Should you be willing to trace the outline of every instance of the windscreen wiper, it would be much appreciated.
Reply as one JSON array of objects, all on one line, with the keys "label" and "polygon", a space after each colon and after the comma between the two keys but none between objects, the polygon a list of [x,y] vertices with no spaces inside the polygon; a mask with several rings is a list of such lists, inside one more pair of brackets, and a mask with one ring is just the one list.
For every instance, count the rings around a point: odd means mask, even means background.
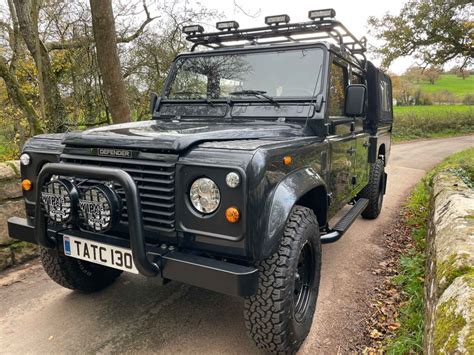
[{"label": "windscreen wiper", "polygon": [[280,106],[281,105],[270,96],[266,95],[266,91],[258,90],[242,90],[240,91],[235,91],[230,93],[230,95],[239,96],[249,96],[262,97],[266,99],[274,105],[279,108]]}]

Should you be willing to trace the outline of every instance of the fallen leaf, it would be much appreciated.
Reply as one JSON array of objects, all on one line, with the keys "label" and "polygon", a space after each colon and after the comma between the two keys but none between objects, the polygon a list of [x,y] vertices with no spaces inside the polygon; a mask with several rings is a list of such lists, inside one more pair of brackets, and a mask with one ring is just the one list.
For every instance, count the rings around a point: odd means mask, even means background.
[{"label": "fallen leaf", "polygon": [[393,331],[399,328],[400,328],[401,324],[400,326],[400,323],[395,323],[397,322],[393,323],[392,323],[387,326],[389,330]]},{"label": "fallen leaf", "polygon": [[377,339],[382,337],[383,336],[377,329],[373,329],[370,333],[369,336],[374,339]]}]

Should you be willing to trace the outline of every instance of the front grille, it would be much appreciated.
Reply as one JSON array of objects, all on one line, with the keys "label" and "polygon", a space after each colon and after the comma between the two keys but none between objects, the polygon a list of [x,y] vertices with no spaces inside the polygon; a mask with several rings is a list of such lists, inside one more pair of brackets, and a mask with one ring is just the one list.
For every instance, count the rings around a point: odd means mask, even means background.
[{"label": "front grille", "polygon": [[[152,159],[132,159],[112,158],[82,155],[62,154],[60,162],[75,164],[103,167],[117,168],[126,171],[134,180],[138,188],[140,196],[144,226],[144,229],[155,232],[173,233],[175,229],[175,206],[174,202],[175,192],[175,168],[177,156],[173,155],[159,155],[162,159],[158,160]],[[123,210],[121,218],[121,224],[128,224],[128,220],[127,207],[125,199],[125,194],[120,185],[114,184],[114,188],[122,199],[123,203]],[[83,189],[101,182],[93,179],[76,179],[77,185]]]}]

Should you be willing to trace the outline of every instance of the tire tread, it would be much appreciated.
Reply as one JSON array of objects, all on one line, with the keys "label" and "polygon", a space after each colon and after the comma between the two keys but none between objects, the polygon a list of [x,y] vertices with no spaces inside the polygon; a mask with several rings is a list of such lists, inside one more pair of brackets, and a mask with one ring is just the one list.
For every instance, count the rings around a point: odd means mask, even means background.
[{"label": "tire tread", "polygon": [[98,265],[91,266],[91,263],[84,261],[70,258],[56,251],[53,251],[45,248],[41,248],[40,253],[41,262],[45,271],[52,280],[61,286],[73,290],[89,293],[101,290],[112,284],[118,278],[122,272],[114,269]]},{"label": "tire tread", "polygon": [[373,219],[377,218],[380,213],[380,208],[378,205],[378,200],[380,179],[383,178],[384,170],[384,164],[382,160],[378,159],[375,163],[371,164],[369,179],[369,183],[364,188],[358,196],[369,200],[369,203],[366,209],[362,213],[362,217],[366,219]]},{"label": "tire tread", "polygon": [[[291,259],[299,257],[299,251],[294,249],[300,245],[300,240],[304,230],[310,225],[315,226],[319,239],[319,229],[317,220],[312,210],[299,206],[295,206],[292,211],[285,227],[283,235],[278,251],[258,265],[260,281],[256,295],[250,297],[245,300],[244,318],[248,333],[260,349],[274,353],[289,354],[296,352],[304,339],[299,339],[292,333],[289,324],[291,320],[291,305],[293,298],[292,280],[296,271],[287,266],[293,264]],[[320,269],[320,257],[318,256],[318,266]],[[314,307],[310,310],[312,318]]]}]

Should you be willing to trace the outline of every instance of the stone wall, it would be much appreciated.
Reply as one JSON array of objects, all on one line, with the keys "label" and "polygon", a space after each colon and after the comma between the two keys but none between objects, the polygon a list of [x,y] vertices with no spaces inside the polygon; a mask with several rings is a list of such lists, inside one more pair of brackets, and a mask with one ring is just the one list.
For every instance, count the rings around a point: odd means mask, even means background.
[{"label": "stone wall", "polygon": [[24,203],[22,199],[22,192],[20,182],[20,176],[19,172],[20,166],[18,161],[9,161],[0,164],[0,271],[10,266],[21,263],[36,256],[38,250],[36,246],[32,244],[15,240],[8,237],[7,220],[13,216],[24,216]]},{"label": "stone wall", "polygon": [[441,172],[434,177],[431,204],[431,212],[427,242],[427,276],[425,284],[425,322],[424,353],[431,354],[474,354],[474,190],[470,188],[458,177],[448,172]]}]

